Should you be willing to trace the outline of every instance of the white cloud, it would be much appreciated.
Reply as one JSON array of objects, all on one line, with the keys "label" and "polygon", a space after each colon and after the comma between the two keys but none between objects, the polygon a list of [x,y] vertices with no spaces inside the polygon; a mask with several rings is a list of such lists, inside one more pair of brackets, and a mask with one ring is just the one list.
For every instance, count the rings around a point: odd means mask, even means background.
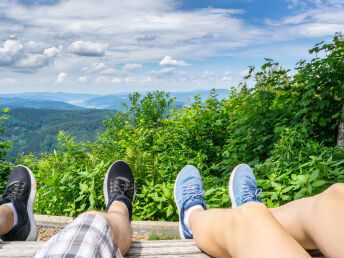
[{"label": "white cloud", "polygon": [[231,81],[232,79],[232,77],[227,75],[225,76],[224,76],[220,79],[223,81]]},{"label": "white cloud", "polygon": [[111,79],[107,76],[97,76],[95,82],[96,84],[103,83],[107,83],[111,82]]},{"label": "white cloud", "polygon": [[159,63],[161,65],[178,66],[187,66],[191,65],[182,60],[178,60],[174,59],[173,58],[169,56],[165,56]]},{"label": "white cloud", "polygon": [[129,63],[125,65],[124,65],[122,69],[123,71],[128,72],[134,71],[138,70],[142,68],[142,64],[134,63]]},{"label": "white cloud", "polygon": [[102,62],[98,64],[95,64],[92,70],[93,71],[98,72],[96,71],[100,71],[106,68],[106,65]]},{"label": "white cloud", "polygon": [[242,70],[239,74],[241,76],[247,76],[249,73],[249,69],[244,69],[246,70]]},{"label": "white cloud", "polygon": [[19,41],[13,40],[8,40],[4,42],[3,47],[0,48],[0,65],[9,65],[13,64],[16,60],[20,58],[21,55],[23,50],[23,46]]},{"label": "white cloud", "polygon": [[18,80],[11,78],[3,78],[5,79],[0,79],[0,84],[10,85],[14,85],[19,83]]},{"label": "white cloud", "polygon": [[79,82],[83,83],[87,82],[87,77],[85,76],[80,76],[78,80]]},{"label": "white cloud", "polygon": [[215,75],[215,72],[211,71],[204,71],[201,75],[200,77],[203,79],[213,79]]},{"label": "white cloud", "polygon": [[103,75],[115,75],[119,73],[119,71],[115,69],[111,68],[106,68],[102,70],[99,72],[99,73]]},{"label": "white cloud", "polygon": [[[0,47],[0,66],[4,66],[18,71],[27,72],[32,72],[41,67],[48,66],[53,62],[55,58],[61,51],[62,47],[56,48],[57,47],[52,47],[44,49],[41,49],[41,53],[32,53],[35,52],[32,47],[34,43],[25,44],[25,46],[28,46],[28,49],[24,48],[23,44],[17,40],[6,40],[3,45],[3,47]],[[38,48],[34,49],[38,51]]]},{"label": "white cloud", "polygon": [[59,48],[53,47],[45,49],[44,48],[43,54],[31,54],[23,55],[21,59],[17,61],[15,66],[16,68],[25,69],[35,69],[50,65],[53,61],[55,57],[59,54],[62,48],[61,45]]},{"label": "white cloud", "polygon": [[82,56],[86,56],[95,57],[104,56],[107,46],[106,44],[102,44],[97,42],[83,41],[74,41],[68,48],[68,49],[71,53]]},{"label": "white cloud", "polygon": [[65,79],[67,76],[67,74],[63,72],[59,73],[59,74],[55,82],[58,83],[63,83]]},{"label": "white cloud", "polygon": [[232,73],[231,71],[226,71],[224,72],[223,73],[221,79],[223,81],[231,81],[232,79],[232,75],[231,77]]},{"label": "white cloud", "polygon": [[111,83],[121,83],[123,80],[122,79],[118,77],[114,77],[111,81]]},{"label": "white cloud", "polygon": [[30,41],[26,43],[25,44],[25,48],[28,52],[33,53],[40,53],[44,50],[44,46],[43,43],[38,42],[34,41],[30,40],[32,41]]},{"label": "white cloud", "polygon": [[49,47],[51,48],[44,49],[44,53],[47,57],[51,58],[54,57],[60,53],[62,49],[62,48],[61,44],[58,48],[54,47]]},{"label": "white cloud", "polygon": [[174,67],[167,67],[169,68],[164,68],[157,71],[154,70],[147,73],[150,76],[152,76],[159,79],[167,79],[172,78],[175,74],[176,68]]},{"label": "white cloud", "polygon": [[124,78],[124,82],[129,83],[133,83],[137,82],[137,77],[133,76],[129,76]]}]

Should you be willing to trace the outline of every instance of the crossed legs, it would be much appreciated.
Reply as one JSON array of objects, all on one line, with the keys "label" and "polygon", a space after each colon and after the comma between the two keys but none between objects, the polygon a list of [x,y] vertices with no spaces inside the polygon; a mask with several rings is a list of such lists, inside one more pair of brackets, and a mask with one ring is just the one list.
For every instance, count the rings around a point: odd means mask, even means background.
[{"label": "crossed legs", "polygon": [[319,195],[294,201],[277,208],[269,209],[263,204],[255,202],[249,202],[233,209],[216,209],[204,211],[198,208],[190,214],[189,223],[196,243],[202,250],[211,255],[217,257],[307,257],[306,249],[320,249],[326,257],[344,257],[344,250],[341,245],[344,241],[344,184],[335,184]]},{"label": "crossed legs", "polygon": [[196,244],[205,252],[215,257],[308,257],[307,253],[286,231],[278,222],[264,204],[253,202],[249,202],[234,209],[195,210],[190,216],[189,222]]},{"label": "crossed legs", "polygon": [[312,197],[305,198],[291,202],[278,208],[270,209],[273,215],[292,237],[298,241],[298,243],[306,249],[320,249],[325,256],[330,257],[344,257],[344,250],[343,246],[344,240],[344,183],[336,183],[322,193]]},{"label": "crossed legs", "polygon": [[240,164],[233,170],[229,184],[229,192],[234,209],[219,209],[205,210],[204,193],[202,180],[198,170],[193,166],[185,166],[178,175],[175,184],[174,193],[179,215],[179,226],[181,238],[194,238],[197,245],[205,252],[216,257],[310,257],[304,249],[319,249],[328,257],[344,257],[344,250],[341,245],[344,241],[344,184],[340,183],[334,185],[322,193],[315,196],[294,201],[277,208],[269,209],[259,200],[259,192],[252,169],[244,164]]}]

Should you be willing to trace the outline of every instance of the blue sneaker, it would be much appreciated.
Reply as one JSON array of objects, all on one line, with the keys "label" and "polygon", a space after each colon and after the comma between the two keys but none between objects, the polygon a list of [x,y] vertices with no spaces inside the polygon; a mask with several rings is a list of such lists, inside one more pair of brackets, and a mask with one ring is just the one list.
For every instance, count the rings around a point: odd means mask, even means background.
[{"label": "blue sneaker", "polygon": [[261,193],[262,189],[258,189],[255,177],[252,170],[248,165],[244,164],[240,164],[234,168],[230,177],[229,184],[229,193],[231,200],[232,204],[232,208],[239,206],[251,201],[258,202],[262,202],[259,197]]},{"label": "blue sneaker", "polygon": [[204,193],[202,181],[200,174],[196,167],[191,165],[187,165],[180,171],[176,179],[174,189],[174,198],[178,209],[179,217],[179,227],[180,237],[183,239],[192,239],[193,235],[189,229],[184,223],[184,211],[196,205],[201,205],[205,211],[206,207],[203,195]]}]

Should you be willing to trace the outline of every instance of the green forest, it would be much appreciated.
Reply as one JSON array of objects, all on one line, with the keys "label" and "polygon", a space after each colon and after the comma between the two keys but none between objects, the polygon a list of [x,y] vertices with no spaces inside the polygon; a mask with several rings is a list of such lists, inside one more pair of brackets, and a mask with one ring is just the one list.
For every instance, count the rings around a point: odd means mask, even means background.
[{"label": "green forest", "polygon": [[57,148],[58,144],[57,136],[60,131],[65,131],[75,136],[75,140],[79,142],[94,142],[98,134],[105,129],[103,121],[110,112],[109,110],[98,110],[94,109],[82,110],[57,110],[45,109],[23,108],[10,109],[7,113],[8,119],[4,120],[3,126],[5,129],[4,138],[12,142],[12,148],[7,151],[6,158],[11,160],[23,153],[27,154],[30,153],[37,155],[41,153],[50,152]]},{"label": "green forest", "polygon": [[[218,101],[215,89],[211,91],[208,99],[203,102],[197,94],[191,104],[180,108],[174,107],[174,99],[167,93],[160,91],[151,92],[143,97],[138,93],[130,93],[130,103],[124,110],[112,113],[104,122],[105,130],[93,141],[76,142],[73,135],[59,131],[58,138],[59,146],[55,151],[38,156],[26,155],[18,156],[13,163],[5,162],[4,157],[11,146],[11,141],[4,141],[0,143],[2,161],[0,170],[1,182],[0,190],[3,190],[10,170],[16,163],[28,166],[35,173],[38,188],[35,206],[35,213],[42,214],[74,216],[87,210],[103,210],[105,206],[102,190],[104,176],[111,163],[119,159],[127,161],[133,171],[136,181],[136,186],[143,189],[137,191],[133,214],[133,220],[156,220],[177,221],[178,217],[173,198],[173,185],[178,172],[187,164],[193,164],[200,170],[204,184],[207,208],[230,207],[228,192],[228,179],[233,168],[240,163],[246,163],[253,167],[259,185],[263,190],[261,198],[268,207],[275,207],[296,199],[317,194],[336,182],[344,182],[344,85],[344,41],[342,34],[337,34],[329,44],[319,43],[308,52],[314,59],[299,61],[293,71],[284,69],[282,65],[270,59],[266,59],[266,63],[259,68],[251,67],[249,74],[242,83],[229,89],[227,98]],[[5,109],[1,114],[1,123],[6,122],[7,114]],[[254,80],[254,87],[246,86],[246,80]]]}]

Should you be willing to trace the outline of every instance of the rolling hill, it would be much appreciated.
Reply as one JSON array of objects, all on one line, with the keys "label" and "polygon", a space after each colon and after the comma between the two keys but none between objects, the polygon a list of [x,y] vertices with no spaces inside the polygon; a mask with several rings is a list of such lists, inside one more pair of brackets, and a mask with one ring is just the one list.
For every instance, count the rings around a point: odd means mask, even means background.
[{"label": "rolling hill", "polygon": [[109,110],[96,110],[92,109],[86,110],[56,110],[42,109],[20,108],[18,109],[11,109],[8,113],[8,120],[4,122],[5,133],[2,137],[13,142],[13,148],[8,151],[8,157],[14,156],[18,156],[19,153],[23,153],[27,154],[31,152],[35,154],[52,151],[57,145],[57,137],[59,130],[67,131],[75,137],[76,141],[81,141],[85,142],[90,141],[94,141],[98,133],[104,130],[103,121],[110,112]]}]

